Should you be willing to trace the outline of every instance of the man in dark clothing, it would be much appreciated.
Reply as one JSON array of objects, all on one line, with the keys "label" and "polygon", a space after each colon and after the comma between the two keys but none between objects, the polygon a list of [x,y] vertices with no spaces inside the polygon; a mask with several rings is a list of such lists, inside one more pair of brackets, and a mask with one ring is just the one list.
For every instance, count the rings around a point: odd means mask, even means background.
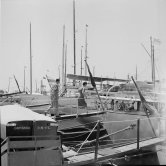
[{"label": "man in dark clothing", "polygon": [[114,100],[112,98],[110,105],[111,103],[111,110],[114,110]]},{"label": "man in dark clothing", "polygon": [[136,102],[132,102],[128,109],[131,111],[132,110],[134,110],[134,103]]},{"label": "man in dark clothing", "polygon": [[78,89],[79,94],[78,103],[78,107],[83,107],[83,108],[87,107],[87,103],[85,101],[85,97],[86,97],[85,93],[85,89],[87,85],[87,82],[83,82],[83,86],[82,87]]}]

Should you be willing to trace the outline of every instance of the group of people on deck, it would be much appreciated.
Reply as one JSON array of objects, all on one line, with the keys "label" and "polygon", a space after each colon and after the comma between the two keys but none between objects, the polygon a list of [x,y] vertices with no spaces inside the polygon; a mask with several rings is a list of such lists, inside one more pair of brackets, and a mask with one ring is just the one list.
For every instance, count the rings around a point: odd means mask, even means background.
[{"label": "group of people on deck", "polygon": [[118,101],[117,99],[115,102],[113,98],[110,103],[111,106],[110,109],[115,111],[119,110],[120,111],[129,111],[137,109],[135,107],[135,101],[134,101],[130,103],[126,103],[123,101]]},{"label": "group of people on deck", "polygon": [[[104,105],[105,105],[106,109],[109,109],[116,111],[118,110],[121,111],[126,111],[137,110],[137,108],[135,108],[135,101],[134,101],[130,103],[125,103],[124,101],[120,101],[112,99],[110,102],[106,101]],[[59,93],[59,89],[60,79],[56,79],[56,84],[51,87],[51,106],[54,111],[55,111],[55,115],[58,116],[59,116],[58,105]],[[87,104],[85,100],[86,98],[87,100],[87,97],[85,91],[87,84],[87,82],[83,82],[82,86],[78,89],[79,94],[78,101],[78,108],[87,108]],[[110,103],[110,107],[108,108],[108,106]]]},{"label": "group of people on deck", "polygon": [[[119,111],[128,111],[137,110],[137,103],[134,101],[129,103],[125,103],[124,101],[117,100],[111,99],[113,100],[109,100],[103,101],[103,103],[104,109],[108,110]],[[101,105],[100,102],[96,101],[96,109],[101,109]]]},{"label": "group of people on deck", "polygon": [[[56,82],[51,88],[50,96],[51,100],[51,107],[53,110],[55,114],[55,116],[59,116],[58,104],[59,96],[59,91],[60,79],[56,79]],[[78,107],[81,108],[86,108],[87,106],[87,102],[86,104],[85,98],[87,98],[85,93],[86,85],[87,87],[87,82],[83,82],[82,86],[78,89],[79,94],[78,101]]]}]

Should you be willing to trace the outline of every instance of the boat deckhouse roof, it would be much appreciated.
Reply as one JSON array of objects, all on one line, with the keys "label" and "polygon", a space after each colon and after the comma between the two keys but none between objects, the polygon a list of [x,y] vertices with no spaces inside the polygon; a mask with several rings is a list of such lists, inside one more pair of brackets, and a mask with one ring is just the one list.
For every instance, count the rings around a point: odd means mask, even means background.
[{"label": "boat deckhouse roof", "polygon": [[1,129],[1,138],[5,137],[6,133],[6,126],[9,122],[22,121],[47,121],[54,122],[56,121],[51,118],[47,116],[40,114],[37,113],[32,111],[29,109],[24,107],[17,104],[13,104],[15,105],[10,105],[0,106]]}]

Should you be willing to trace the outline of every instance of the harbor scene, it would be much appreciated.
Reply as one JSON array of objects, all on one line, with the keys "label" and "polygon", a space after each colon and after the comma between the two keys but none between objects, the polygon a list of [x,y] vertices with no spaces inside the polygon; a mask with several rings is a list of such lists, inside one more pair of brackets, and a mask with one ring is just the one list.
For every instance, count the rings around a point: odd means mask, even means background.
[{"label": "harbor scene", "polygon": [[166,0],[161,0],[1,0],[1,45],[0,78],[0,111],[1,133],[1,166],[109,166],[132,165],[166,165],[166,55]]}]

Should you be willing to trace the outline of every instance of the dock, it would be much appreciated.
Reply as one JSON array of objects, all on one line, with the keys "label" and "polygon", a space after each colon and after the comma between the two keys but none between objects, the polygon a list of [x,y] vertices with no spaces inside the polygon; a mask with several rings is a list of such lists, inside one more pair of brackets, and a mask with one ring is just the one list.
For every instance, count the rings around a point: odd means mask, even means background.
[{"label": "dock", "polygon": [[97,154],[97,158],[95,161],[95,152],[80,154],[75,155],[70,157],[68,157],[68,161],[67,165],[70,166],[75,166],[84,165],[88,164],[101,163],[105,161],[107,161],[120,156],[124,156],[131,153],[138,152],[141,150],[150,148],[159,144],[161,144],[166,141],[166,138],[152,138],[147,140],[141,141],[139,143],[139,149],[137,149],[137,143],[135,143],[119,147],[115,148],[109,147],[101,149],[99,149]]}]

